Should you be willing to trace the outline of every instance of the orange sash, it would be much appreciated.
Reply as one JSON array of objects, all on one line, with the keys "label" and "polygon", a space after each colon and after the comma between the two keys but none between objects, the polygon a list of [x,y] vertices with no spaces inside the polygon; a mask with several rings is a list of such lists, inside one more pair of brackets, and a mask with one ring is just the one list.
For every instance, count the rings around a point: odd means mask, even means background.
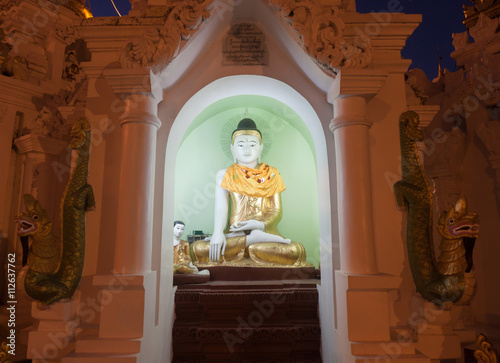
[{"label": "orange sash", "polygon": [[285,190],[286,189],[281,176],[277,169],[261,162],[259,169],[253,169],[235,163],[227,169],[221,184],[222,188],[243,195],[254,197],[270,197]]}]

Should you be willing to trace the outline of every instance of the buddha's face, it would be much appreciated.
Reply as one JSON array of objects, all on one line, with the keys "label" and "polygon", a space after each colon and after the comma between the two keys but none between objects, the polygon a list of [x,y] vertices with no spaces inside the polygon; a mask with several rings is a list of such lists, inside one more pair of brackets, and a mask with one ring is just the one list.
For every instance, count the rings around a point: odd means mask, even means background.
[{"label": "buddha's face", "polygon": [[263,144],[261,144],[257,136],[251,135],[240,135],[235,138],[234,143],[231,147],[231,151],[235,159],[240,163],[247,164],[256,162],[260,158],[263,148]]},{"label": "buddha's face", "polygon": [[184,232],[185,225],[178,223],[173,227],[173,232],[175,237],[180,238]]}]

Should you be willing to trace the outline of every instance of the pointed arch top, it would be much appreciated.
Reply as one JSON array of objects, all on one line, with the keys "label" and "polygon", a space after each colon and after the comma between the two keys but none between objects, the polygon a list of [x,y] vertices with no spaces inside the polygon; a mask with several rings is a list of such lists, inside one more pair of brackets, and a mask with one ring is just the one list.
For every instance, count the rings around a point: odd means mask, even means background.
[{"label": "pointed arch top", "polygon": [[[318,1],[310,0],[303,1],[295,0],[253,0],[261,1],[266,5],[279,17],[281,21],[289,25],[296,33],[296,40],[307,54],[326,72],[333,76],[341,68],[364,68],[372,61],[373,51],[369,38],[361,31],[353,40],[349,41],[344,36],[345,25],[340,16],[340,11],[338,7],[333,5],[322,5]],[[147,28],[140,36],[136,37],[126,44],[120,55],[120,61],[123,68],[150,67],[156,72],[163,69],[178,56],[189,40],[199,29],[201,24],[209,19],[218,17],[220,21],[241,4],[236,1],[233,6],[213,0],[192,0],[178,2],[172,5],[150,9],[144,12],[144,17],[161,18],[165,19],[163,23]]]}]

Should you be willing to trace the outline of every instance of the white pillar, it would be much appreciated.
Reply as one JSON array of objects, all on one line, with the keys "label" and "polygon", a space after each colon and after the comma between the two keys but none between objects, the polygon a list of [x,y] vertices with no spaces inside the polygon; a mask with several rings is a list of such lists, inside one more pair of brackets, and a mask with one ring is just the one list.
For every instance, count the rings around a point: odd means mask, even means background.
[{"label": "white pillar", "polygon": [[[150,343],[152,334],[156,334],[154,317],[157,298],[157,273],[151,270],[154,186],[157,131],[161,124],[157,114],[157,106],[162,97],[162,91],[151,72],[146,69],[106,69],[104,75],[110,86],[124,102],[124,110],[120,120],[122,130],[121,139],[121,156],[120,179],[116,182],[118,189],[117,231],[115,244],[114,271],[112,275],[95,275],[92,284],[100,290],[97,300],[101,307],[98,336],[76,345],[76,353],[81,361],[94,362],[104,355],[120,356],[121,360],[146,361],[148,354],[148,349],[144,348]],[[116,343],[110,345],[108,339]],[[119,323],[126,320],[127,324]]]},{"label": "white pillar", "polygon": [[116,240],[114,267],[116,273],[123,274],[139,274],[151,271],[152,247],[154,177],[157,131],[161,124],[157,116],[157,101],[151,95],[139,94],[130,94],[125,99],[125,112],[120,119],[122,128],[121,149],[121,161]]},{"label": "white pillar", "polygon": [[373,123],[366,118],[366,99],[359,96],[336,98],[334,102],[334,117],[330,124],[330,128],[334,135],[336,156],[338,204],[341,270],[346,273],[355,274],[377,274],[377,270],[374,239],[372,191],[370,158],[369,129]]}]

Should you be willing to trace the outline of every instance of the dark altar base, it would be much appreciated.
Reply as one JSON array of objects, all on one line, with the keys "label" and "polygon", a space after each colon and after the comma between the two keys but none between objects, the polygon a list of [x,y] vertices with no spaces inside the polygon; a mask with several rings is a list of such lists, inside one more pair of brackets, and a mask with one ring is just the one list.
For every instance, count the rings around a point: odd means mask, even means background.
[{"label": "dark altar base", "polygon": [[172,336],[173,344],[173,362],[288,362],[321,362],[320,346],[321,342],[321,333],[318,312],[318,295],[316,273],[314,267],[283,268],[256,268],[223,266],[209,267],[211,280],[205,283],[185,284],[178,285],[175,297],[175,319]]}]

